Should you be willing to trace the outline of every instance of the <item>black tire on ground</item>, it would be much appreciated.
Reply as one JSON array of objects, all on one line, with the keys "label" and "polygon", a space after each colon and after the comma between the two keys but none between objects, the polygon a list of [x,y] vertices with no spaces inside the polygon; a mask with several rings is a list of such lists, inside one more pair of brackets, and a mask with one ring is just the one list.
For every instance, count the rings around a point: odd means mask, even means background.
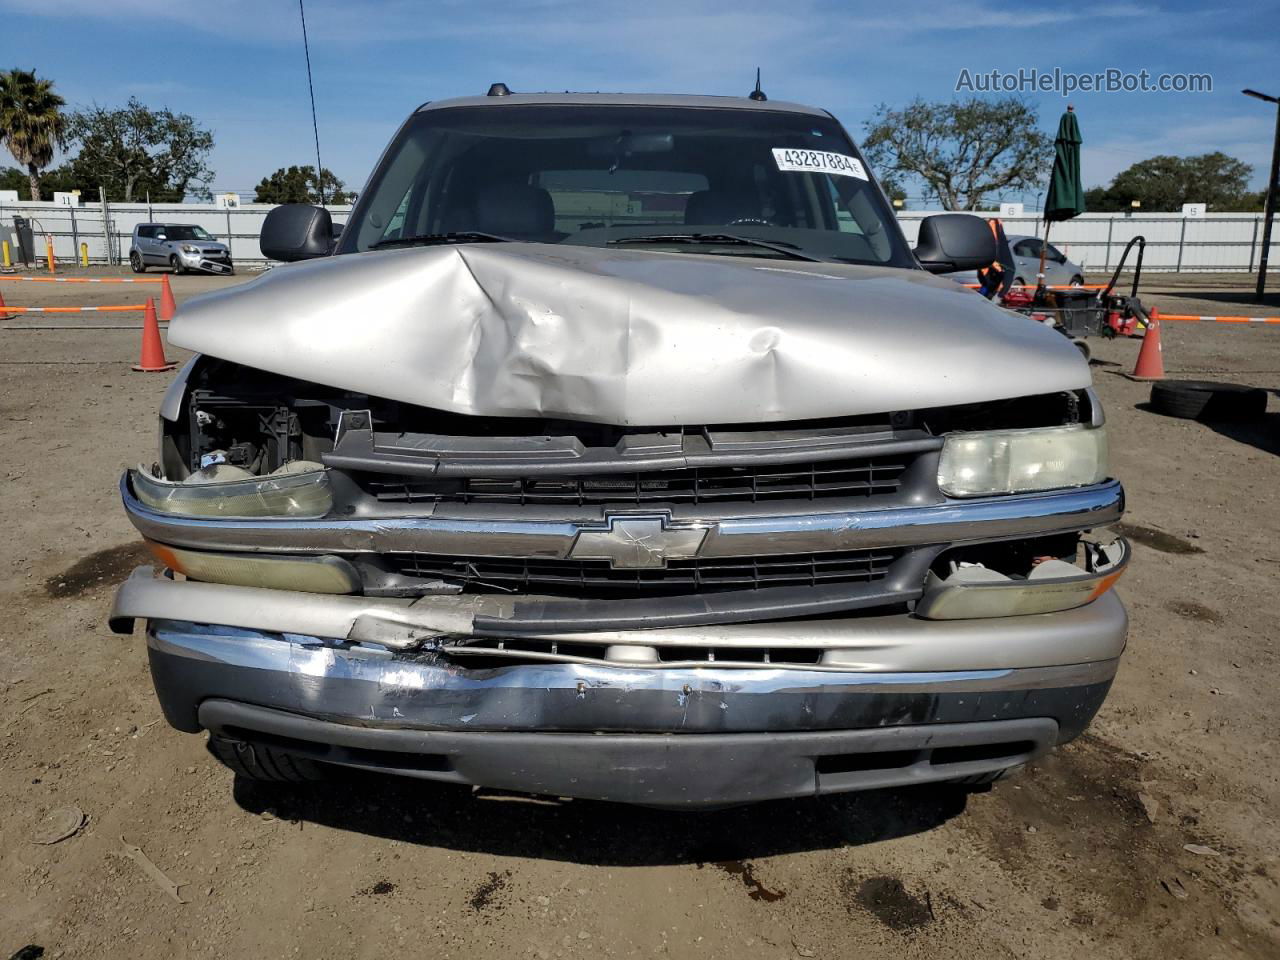
[{"label": "black tire on ground", "polygon": [[280,783],[287,782],[298,783],[322,780],[326,778],[323,765],[309,759],[285,753],[266,746],[211,735],[208,744],[209,752],[238,776],[251,781]]},{"label": "black tire on ground", "polygon": [[1074,275],[1069,282],[1069,285],[1074,287],[1083,286],[1084,282],[1083,277],[1079,275]]},{"label": "black tire on ground", "polygon": [[180,262],[179,258],[175,255],[171,255],[170,262],[171,272],[176,275],[186,272],[185,271]]},{"label": "black tire on ground", "polygon": [[146,272],[146,265],[137,251],[130,252],[129,260],[132,271],[139,274]]},{"label": "black tire on ground", "polygon": [[1260,418],[1266,411],[1267,393],[1265,389],[1221,382],[1185,380],[1166,380],[1153,383],[1150,397],[1152,408],[1156,411],[1173,417],[1202,420],[1246,420]]}]

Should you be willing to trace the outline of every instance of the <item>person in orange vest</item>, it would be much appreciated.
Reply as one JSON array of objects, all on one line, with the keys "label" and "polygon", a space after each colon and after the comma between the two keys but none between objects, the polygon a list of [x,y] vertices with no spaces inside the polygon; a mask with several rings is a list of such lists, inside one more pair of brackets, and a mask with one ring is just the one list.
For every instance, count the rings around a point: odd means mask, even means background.
[{"label": "person in orange vest", "polygon": [[993,299],[1007,293],[1014,279],[1014,264],[1009,244],[1001,220],[997,218],[990,218],[987,224],[992,231],[997,243],[997,259],[988,266],[976,271],[979,285],[979,292],[988,299]]}]

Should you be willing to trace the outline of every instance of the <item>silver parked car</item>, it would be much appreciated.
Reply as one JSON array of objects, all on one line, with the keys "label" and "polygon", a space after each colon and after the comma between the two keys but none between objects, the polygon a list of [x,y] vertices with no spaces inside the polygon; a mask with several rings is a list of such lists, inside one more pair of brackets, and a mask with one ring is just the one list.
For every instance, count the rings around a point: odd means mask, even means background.
[{"label": "silver parked car", "polygon": [[[1015,266],[1015,285],[1036,286],[1043,240],[1033,236],[1010,235],[1008,239],[1013,255]],[[1044,269],[1046,286],[1083,286],[1085,274],[1083,267],[1069,259],[1051,243],[1046,248]]]},{"label": "silver parked car", "polygon": [[985,783],[1081,733],[1105,699],[1125,644],[1127,615],[1112,586],[1128,564],[1128,544],[1114,532],[1125,494],[1108,470],[1105,422],[1086,362],[1064,337],[934,276],[991,262],[996,243],[982,219],[953,213],[924,219],[914,252],[846,130],[823,109],[746,97],[513,94],[496,84],[490,95],[425,104],[396,133],[336,242],[327,210],[292,204],[271,211],[260,238],[263,254],[285,264],[248,283],[187,301],[169,326],[169,343],[197,352],[162,399],[160,452],[120,480],[124,508],[157,560],[122,585],[109,620],[121,634],[143,623],[156,690],[167,720],[180,731],[208,733],[211,752],[243,778],[310,781],[335,765],[500,789],[686,809],[936,781]]},{"label": "silver parked car", "polygon": [[229,275],[235,273],[229,246],[218,241],[203,228],[197,225],[165,223],[145,223],[134,226],[129,255],[130,265],[135,273],[144,273],[149,265],[168,267],[174,274],[195,271]]},{"label": "silver parked car", "polygon": [[[1035,287],[1039,271],[1040,253],[1043,241],[1037,237],[1022,235],[1010,235],[1008,239],[1014,272],[1012,282],[1014,286]],[[1047,286],[1082,286],[1085,282],[1084,268],[1070,260],[1052,244],[1048,244],[1045,260],[1045,282]],[[972,285],[978,282],[977,271],[970,270],[947,274],[948,278],[958,283]]]}]

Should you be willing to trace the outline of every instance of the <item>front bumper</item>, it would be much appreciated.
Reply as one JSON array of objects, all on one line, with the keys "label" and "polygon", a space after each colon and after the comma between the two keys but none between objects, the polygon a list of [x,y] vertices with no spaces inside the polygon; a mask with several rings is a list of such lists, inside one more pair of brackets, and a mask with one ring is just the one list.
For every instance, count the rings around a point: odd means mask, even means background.
[{"label": "front bumper", "polygon": [[[920,645],[943,655],[949,633],[964,648],[967,631],[984,631],[990,651],[1003,647],[1017,661],[1019,640],[1047,632],[1055,642],[1038,647],[1041,666],[890,670],[893,653],[867,657],[881,669],[802,666],[746,668],[558,663],[464,669],[435,654],[395,652],[378,646],[163,619],[150,620],[148,642],[153,678],[166,717],[175,728],[261,743],[324,761],[430,779],[538,793],[674,807],[699,807],[954,779],[1013,767],[1080,733],[1098,710],[1110,686],[1124,643],[1126,616],[1121,602],[1110,592],[1087,606],[1059,614],[923,625]],[[878,634],[845,620],[849,648]],[[908,664],[921,646],[903,643],[897,661]]]},{"label": "front bumper", "polygon": [[190,270],[196,270],[218,274],[229,274],[233,272],[233,263],[229,256],[225,258],[211,258],[202,254],[178,254],[185,269]]}]

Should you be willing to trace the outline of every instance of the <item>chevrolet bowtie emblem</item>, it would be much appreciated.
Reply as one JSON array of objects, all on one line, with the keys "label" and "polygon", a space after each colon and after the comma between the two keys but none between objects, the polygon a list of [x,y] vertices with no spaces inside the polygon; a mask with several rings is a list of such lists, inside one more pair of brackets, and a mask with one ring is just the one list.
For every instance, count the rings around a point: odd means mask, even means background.
[{"label": "chevrolet bowtie emblem", "polygon": [[614,569],[664,568],[668,560],[696,557],[707,532],[706,526],[673,524],[667,516],[624,516],[610,515],[601,528],[586,527],[580,530],[569,553],[571,560],[607,560]]}]

